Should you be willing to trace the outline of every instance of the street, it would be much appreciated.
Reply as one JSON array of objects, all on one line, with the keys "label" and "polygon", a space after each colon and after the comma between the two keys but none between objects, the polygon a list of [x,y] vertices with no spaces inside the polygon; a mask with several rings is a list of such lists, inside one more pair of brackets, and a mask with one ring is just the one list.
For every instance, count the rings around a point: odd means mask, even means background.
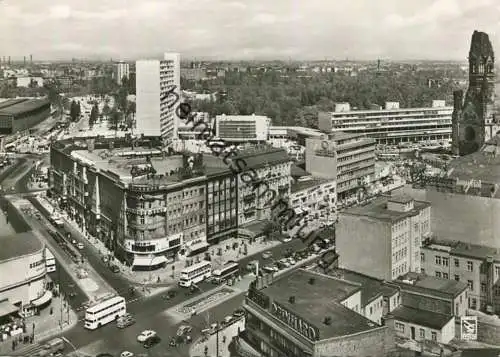
[{"label": "street", "polygon": [[[154,329],[162,339],[161,343],[148,351],[149,356],[188,356],[188,346],[169,347],[169,342],[171,337],[175,336],[178,327],[181,323],[165,315],[164,311],[189,299],[216,288],[213,284],[205,282],[199,284],[200,290],[187,297],[179,287],[174,288],[179,291],[176,297],[168,301],[163,300],[161,294],[145,297],[138,294],[131,296],[128,289],[133,285],[120,274],[113,273],[101,259],[97,250],[83,235],[69,224],[59,229],[60,233],[71,232],[72,238],[84,244],[83,253],[86,259],[105,281],[119,293],[128,299],[127,310],[135,316],[136,324],[122,330],[118,329],[113,322],[95,331],[85,330],[81,321],[70,330],[61,335],[66,338],[79,350],[87,353],[96,354],[102,352],[108,352],[116,355],[125,350],[137,353],[146,351],[141,344],[136,341],[137,335],[147,329]],[[199,336],[202,329],[207,328],[209,324],[221,320],[240,306],[244,296],[242,293],[190,319],[189,324],[193,326],[192,336],[194,341]],[[51,276],[54,281],[60,282],[62,291],[66,293],[72,291],[76,293],[75,297],[69,300],[71,307],[75,310],[79,309],[85,302],[85,296],[62,263],[58,261],[58,271]],[[5,176],[4,180],[16,181],[11,183],[17,194],[27,194],[29,191],[27,187],[30,172],[26,166],[32,158],[28,155],[25,160],[21,162]],[[299,250],[304,247],[300,240],[293,240],[269,249],[275,258],[279,259],[288,248]],[[247,256],[239,261],[240,266],[244,267],[252,260],[259,260],[262,267],[267,263],[261,252],[251,256]],[[47,217],[49,213],[35,200],[26,197]],[[83,317],[83,311],[79,311],[79,320]],[[10,215],[9,219],[19,219],[14,215]],[[19,351],[24,355],[27,351]],[[25,175],[20,176],[24,169]],[[60,251],[63,255],[67,253]]]}]

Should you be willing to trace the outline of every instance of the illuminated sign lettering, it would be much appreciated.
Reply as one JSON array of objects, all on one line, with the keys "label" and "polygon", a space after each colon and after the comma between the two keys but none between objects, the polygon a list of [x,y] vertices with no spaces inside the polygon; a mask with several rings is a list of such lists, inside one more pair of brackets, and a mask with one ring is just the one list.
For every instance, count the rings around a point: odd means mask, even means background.
[{"label": "illuminated sign lettering", "polygon": [[312,341],[319,340],[319,329],[289,311],[274,301],[271,307],[271,313],[283,322],[299,333]]}]

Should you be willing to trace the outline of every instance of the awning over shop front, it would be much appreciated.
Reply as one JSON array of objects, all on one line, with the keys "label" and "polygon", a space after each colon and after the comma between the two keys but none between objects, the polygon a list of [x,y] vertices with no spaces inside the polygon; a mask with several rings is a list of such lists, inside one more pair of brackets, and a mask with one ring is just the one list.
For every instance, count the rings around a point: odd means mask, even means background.
[{"label": "awning over shop front", "polygon": [[38,307],[39,306],[41,306],[45,304],[51,300],[53,296],[51,291],[49,290],[47,290],[42,296],[32,301],[31,304]]},{"label": "awning over shop front", "polygon": [[167,258],[166,257],[162,255],[158,256],[152,256],[146,255],[140,256],[142,255],[137,255],[135,256],[134,257],[133,266],[156,266],[167,262]]},{"label": "awning over shop front", "polygon": [[1,301],[0,304],[0,317],[8,316],[9,315],[13,313],[18,311],[19,309],[18,307],[10,303],[8,299],[7,300]]}]

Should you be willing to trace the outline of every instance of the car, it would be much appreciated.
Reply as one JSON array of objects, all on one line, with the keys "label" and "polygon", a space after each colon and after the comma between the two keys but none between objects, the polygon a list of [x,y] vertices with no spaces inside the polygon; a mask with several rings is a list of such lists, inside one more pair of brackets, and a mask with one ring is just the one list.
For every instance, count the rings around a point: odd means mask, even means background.
[{"label": "car", "polygon": [[70,241],[72,242],[71,243],[74,245],[78,244],[76,243],[78,242],[74,239]]},{"label": "car", "polygon": [[178,328],[176,336],[182,336],[188,334],[192,331],[192,327],[188,325],[182,325]]},{"label": "car", "polygon": [[270,272],[270,273],[274,272],[278,272],[279,270],[276,266],[272,265],[268,265],[263,268],[266,272]]},{"label": "car", "polygon": [[120,268],[116,265],[110,265],[110,270],[114,273],[118,273],[120,272]]},{"label": "car", "polygon": [[152,330],[143,330],[140,335],[137,336],[137,341],[140,342],[144,342],[150,338],[154,336],[156,336],[156,332]]},{"label": "car", "polygon": [[245,316],[245,312],[244,310],[240,308],[241,309],[237,309],[233,312],[233,316],[237,318],[239,318]]},{"label": "car", "polygon": [[81,243],[77,243],[77,248],[80,250],[84,249],[84,245]]},{"label": "car", "polygon": [[297,263],[294,259],[290,257],[289,259],[288,257],[288,261],[291,265],[295,265]]},{"label": "car", "polygon": [[267,251],[263,253],[262,256],[265,259],[269,259],[273,257],[273,254],[269,251]]},{"label": "car", "polygon": [[153,335],[145,340],[143,346],[144,348],[148,349],[153,347],[161,342],[161,338],[159,336],[155,335]]},{"label": "car", "polygon": [[123,351],[120,355],[120,357],[134,357],[134,354],[132,352],[128,351]]},{"label": "car", "polygon": [[223,322],[226,324],[230,323],[233,319],[233,316],[231,315],[229,315],[225,317],[224,318]]},{"label": "car", "polygon": [[177,342],[175,338],[171,338],[170,343],[169,341],[169,346],[174,347],[178,346],[177,345]]}]

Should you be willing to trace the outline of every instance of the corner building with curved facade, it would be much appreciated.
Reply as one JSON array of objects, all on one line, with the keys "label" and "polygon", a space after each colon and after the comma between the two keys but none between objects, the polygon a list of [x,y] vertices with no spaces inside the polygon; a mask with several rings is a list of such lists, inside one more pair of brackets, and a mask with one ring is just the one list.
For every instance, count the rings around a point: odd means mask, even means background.
[{"label": "corner building with curved facade", "polygon": [[51,290],[47,290],[47,278],[45,260],[45,248],[41,241],[37,238],[33,232],[26,232],[13,235],[0,237],[0,318],[4,319],[11,315],[29,316],[36,312],[37,309],[41,309],[49,304],[52,298]]}]

